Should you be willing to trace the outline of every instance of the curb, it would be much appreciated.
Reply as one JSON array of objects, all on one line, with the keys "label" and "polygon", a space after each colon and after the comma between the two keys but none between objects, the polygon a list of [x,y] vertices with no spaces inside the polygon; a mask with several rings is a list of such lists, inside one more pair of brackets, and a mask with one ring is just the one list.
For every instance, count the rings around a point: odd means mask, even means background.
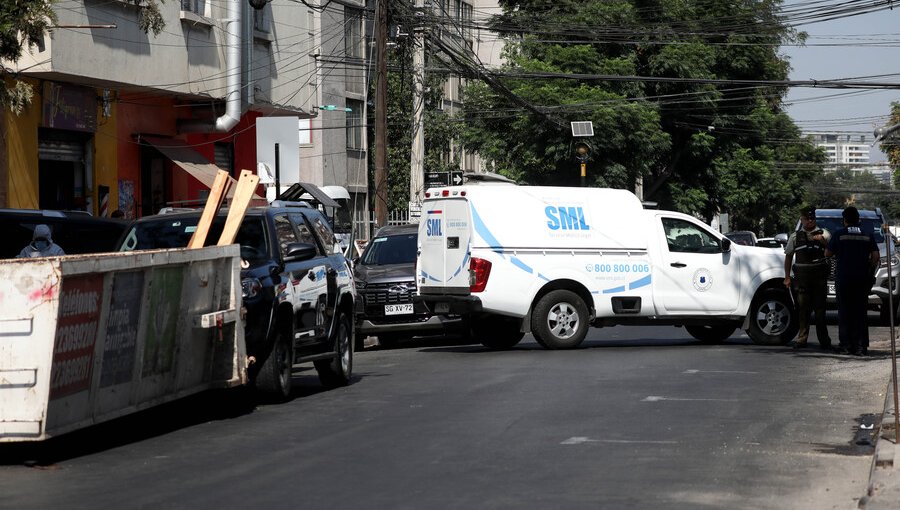
[{"label": "curb", "polygon": [[859,500],[858,508],[868,510],[880,510],[897,509],[900,504],[900,472],[894,469],[898,446],[895,442],[894,435],[894,424],[893,385],[891,376],[886,387],[884,409],[876,438],[876,445],[870,469],[869,483],[866,495]]}]

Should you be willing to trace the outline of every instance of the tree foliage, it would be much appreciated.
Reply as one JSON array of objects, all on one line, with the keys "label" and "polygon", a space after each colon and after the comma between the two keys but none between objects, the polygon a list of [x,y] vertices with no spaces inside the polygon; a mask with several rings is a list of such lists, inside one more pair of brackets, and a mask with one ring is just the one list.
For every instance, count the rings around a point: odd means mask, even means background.
[{"label": "tree foliage", "polygon": [[[413,134],[412,115],[413,104],[412,41],[406,40],[399,43],[388,56],[389,69],[387,99],[388,147],[387,151],[388,169],[388,197],[387,206],[389,210],[407,210],[410,198],[409,188],[411,168],[411,151]],[[459,163],[448,159],[446,150],[458,134],[459,128],[440,107],[442,100],[441,84],[447,75],[433,72],[426,75],[424,117],[425,149],[424,172],[441,172],[459,169]],[[374,182],[374,158],[370,158],[370,182]],[[368,125],[374,127],[374,108],[371,108]],[[370,132],[369,139],[374,141],[374,132]]]},{"label": "tree foliage", "polygon": [[[44,34],[55,21],[56,17],[49,0],[0,0],[0,60],[17,61],[26,45],[39,44]],[[4,83],[0,91],[0,106],[9,108],[14,114],[19,114],[32,99],[33,92],[30,86],[26,83],[15,80],[10,83]],[[0,78],[4,78],[10,73],[3,67],[0,73]]]},{"label": "tree foliage", "polygon": [[[900,183],[900,130],[898,130],[881,143],[881,148],[887,155],[889,163],[893,169],[894,183]],[[888,125],[891,126],[900,125],[900,102],[893,102],[891,105],[891,116]]]},{"label": "tree foliage", "polygon": [[[709,220],[718,212],[729,212],[733,228],[768,233],[784,230],[793,220],[810,180],[820,172],[824,157],[800,132],[781,107],[787,87],[703,82],[707,80],[787,80],[789,63],[776,52],[781,42],[802,41],[804,37],[781,23],[776,15],[780,0],[737,2],[728,0],[606,0],[500,0],[504,13],[493,20],[493,27],[507,35],[506,63],[498,77],[508,89],[542,113],[512,107],[505,95],[479,82],[466,88],[463,144],[489,160],[496,171],[529,184],[578,185],[579,169],[572,150],[571,121],[593,121],[594,136],[586,140],[593,148],[588,166],[589,185],[633,189],[642,181],[645,199]],[[564,76],[577,74],[591,78],[570,79]],[[618,80],[612,77],[638,77],[643,79]]]}]

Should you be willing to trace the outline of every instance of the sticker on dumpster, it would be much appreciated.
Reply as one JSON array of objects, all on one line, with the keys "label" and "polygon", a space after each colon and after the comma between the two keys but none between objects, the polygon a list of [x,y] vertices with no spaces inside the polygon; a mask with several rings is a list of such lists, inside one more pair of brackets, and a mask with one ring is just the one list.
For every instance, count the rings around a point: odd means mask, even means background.
[{"label": "sticker on dumpster", "polygon": [[165,373],[171,371],[174,360],[175,337],[182,284],[182,268],[178,267],[154,269],[151,275],[151,281],[149,311],[144,347],[142,377]]},{"label": "sticker on dumpster", "polygon": [[54,345],[49,399],[55,399],[90,389],[94,350],[102,300],[102,275],[90,275],[63,279],[57,327]]},{"label": "sticker on dumpster", "polygon": [[142,271],[115,273],[109,307],[100,381],[100,387],[106,387],[131,381],[134,362],[144,276]]}]

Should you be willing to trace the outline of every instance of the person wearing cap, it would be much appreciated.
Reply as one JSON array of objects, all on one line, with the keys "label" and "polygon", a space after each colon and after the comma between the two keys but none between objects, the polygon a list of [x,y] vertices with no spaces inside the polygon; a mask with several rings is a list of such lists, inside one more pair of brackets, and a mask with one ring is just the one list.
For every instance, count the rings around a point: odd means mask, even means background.
[{"label": "person wearing cap", "polygon": [[817,226],[814,206],[802,208],[800,216],[800,228],[791,234],[784,249],[785,255],[784,267],[785,273],[784,284],[795,295],[799,321],[799,332],[792,346],[796,349],[807,347],[810,325],[810,316],[813,311],[815,315],[816,335],[821,349],[830,349],[831,341],[826,322],[827,279],[830,269],[826,259],[825,250],[831,236],[828,230]]},{"label": "person wearing cap", "polygon": [[873,234],[865,232],[859,227],[860,217],[857,208],[849,205],[842,212],[844,228],[837,230],[828,245],[826,255],[836,257],[835,272],[836,293],[838,308],[840,353],[866,356],[869,342],[867,319],[867,310],[868,296],[874,282],[874,275],[880,260],[880,252]]},{"label": "person wearing cap", "polygon": [[16,258],[30,258],[39,257],[60,256],[65,255],[64,250],[58,245],[53,242],[51,238],[51,230],[49,226],[45,224],[40,224],[35,227],[32,240],[30,244],[23,248]]}]

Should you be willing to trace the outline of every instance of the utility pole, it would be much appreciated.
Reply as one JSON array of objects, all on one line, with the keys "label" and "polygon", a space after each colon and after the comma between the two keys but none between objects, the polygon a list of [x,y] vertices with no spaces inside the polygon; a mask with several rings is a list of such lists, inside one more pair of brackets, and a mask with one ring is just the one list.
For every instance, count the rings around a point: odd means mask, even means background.
[{"label": "utility pole", "polygon": [[387,118],[386,114],[387,84],[387,0],[376,0],[376,68],[375,117],[375,213],[375,224],[377,228],[387,225],[387,200],[388,196],[387,173]]},{"label": "utility pole", "polygon": [[411,162],[409,210],[409,218],[411,222],[417,221],[420,214],[423,197],[424,163],[425,144],[424,139],[424,88],[425,74],[424,69],[425,57],[424,16],[424,0],[415,0],[415,15],[419,21],[414,29],[413,78],[413,132],[411,154]]}]

